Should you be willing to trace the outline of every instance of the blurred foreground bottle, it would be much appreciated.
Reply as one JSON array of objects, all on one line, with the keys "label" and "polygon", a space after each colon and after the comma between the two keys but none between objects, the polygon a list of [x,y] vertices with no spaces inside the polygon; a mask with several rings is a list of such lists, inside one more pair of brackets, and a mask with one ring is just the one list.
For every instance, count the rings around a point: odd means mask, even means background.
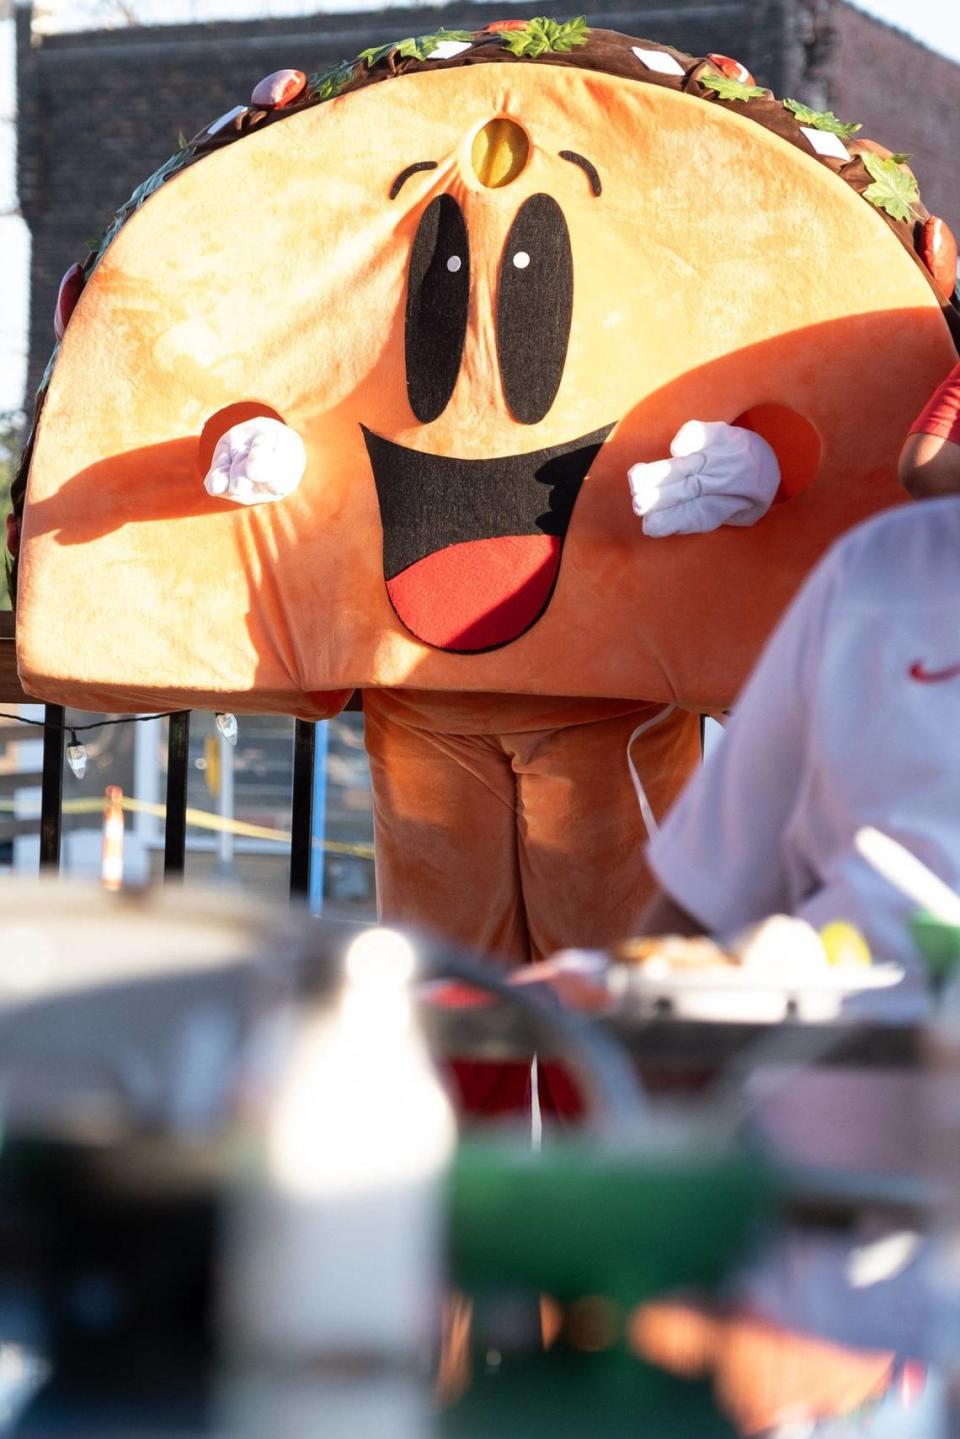
[{"label": "blurred foreground bottle", "polygon": [[346,955],[344,981],[335,1001],[274,1020],[260,1042],[243,1105],[247,1126],[238,1157],[237,1192],[228,1198],[222,1277],[224,1352],[231,1378],[225,1396],[232,1433],[316,1438],[317,1434],[365,1439],[419,1439],[427,1432],[426,1369],[436,1337],[445,1235],[446,1178],[455,1143],[454,1116],[425,1049],[411,1001],[416,954],[404,936],[377,927],[355,939]]}]

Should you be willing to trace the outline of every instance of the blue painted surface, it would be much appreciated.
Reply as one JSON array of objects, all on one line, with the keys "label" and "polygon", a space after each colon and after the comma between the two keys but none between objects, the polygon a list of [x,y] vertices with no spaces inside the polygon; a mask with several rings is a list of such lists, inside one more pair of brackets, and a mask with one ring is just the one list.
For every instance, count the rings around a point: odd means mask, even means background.
[{"label": "blue painted surface", "polygon": [[322,914],[324,899],[326,822],[327,764],[329,741],[329,721],[317,721],[314,760],[310,872],[308,902],[311,913]]}]

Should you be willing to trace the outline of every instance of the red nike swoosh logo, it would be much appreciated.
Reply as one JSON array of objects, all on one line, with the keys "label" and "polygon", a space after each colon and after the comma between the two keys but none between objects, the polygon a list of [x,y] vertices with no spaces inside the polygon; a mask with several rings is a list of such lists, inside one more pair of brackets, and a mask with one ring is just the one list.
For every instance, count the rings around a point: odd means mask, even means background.
[{"label": "red nike swoosh logo", "polygon": [[934,683],[951,679],[960,676],[960,663],[948,667],[940,670],[928,670],[923,661],[917,661],[910,667],[909,676],[915,680],[925,683]]}]

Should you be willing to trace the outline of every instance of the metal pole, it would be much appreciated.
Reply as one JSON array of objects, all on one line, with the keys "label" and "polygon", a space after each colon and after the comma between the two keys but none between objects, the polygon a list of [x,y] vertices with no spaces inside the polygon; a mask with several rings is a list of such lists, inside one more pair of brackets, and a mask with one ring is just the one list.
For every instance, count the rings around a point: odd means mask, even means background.
[{"label": "metal pole", "polygon": [[[220,776],[218,807],[221,817],[229,821],[234,820],[234,747],[221,733],[218,737],[219,744]],[[231,871],[234,862],[235,840],[233,832],[225,825],[218,836],[218,856],[221,869],[225,872]]]},{"label": "metal pole", "polygon": [[61,705],[45,705],[44,710],[44,725],[41,802],[40,843],[40,869],[59,869],[61,848],[65,709]]},{"label": "metal pole", "polygon": [[169,724],[167,766],[164,871],[165,877],[182,876],[185,866],[187,776],[190,717],[189,712],[170,715]]},{"label": "metal pole", "polygon": [[305,899],[309,896],[312,825],[314,760],[316,743],[316,724],[298,719],[295,723],[291,837],[290,880],[290,893],[292,898]]},{"label": "metal pole", "polygon": [[329,721],[324,720],[317,723],[313,778],[311,857],[309,892],[309,907],[312,914],[319,914],[323,911],[325,868],[326,804],[327,760],[329,741]]}]

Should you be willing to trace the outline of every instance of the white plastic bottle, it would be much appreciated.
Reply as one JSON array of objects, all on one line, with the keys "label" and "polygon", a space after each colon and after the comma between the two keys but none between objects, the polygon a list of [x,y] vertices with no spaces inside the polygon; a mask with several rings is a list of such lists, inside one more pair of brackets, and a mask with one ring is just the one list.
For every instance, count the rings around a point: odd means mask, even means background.
[{"label": "white plastic bottle", "polygon": [[396,932],[377,927],[358,937],[347,954],[343,987],[335,1003],[294,1017],[276,1081],[266,1088],[256,1141],[251,1145],[227,1227],[223,1271],[223,1315],[229,1361],[235,1371],[311,1375],[308,1390],[322,1377],[327,1419],[344,1404],[342,1426],[355,1439],[380,1426],[376,1436],[414,1433],[393,1396],[395,1423],[385,1431],[376,1378],[406,1379],[421,1372],[435,1334],[442,1277],[444,1183],[456,1136],[453,1113],[424,1047],[411,1000],[416,955],[408,941]]}]

